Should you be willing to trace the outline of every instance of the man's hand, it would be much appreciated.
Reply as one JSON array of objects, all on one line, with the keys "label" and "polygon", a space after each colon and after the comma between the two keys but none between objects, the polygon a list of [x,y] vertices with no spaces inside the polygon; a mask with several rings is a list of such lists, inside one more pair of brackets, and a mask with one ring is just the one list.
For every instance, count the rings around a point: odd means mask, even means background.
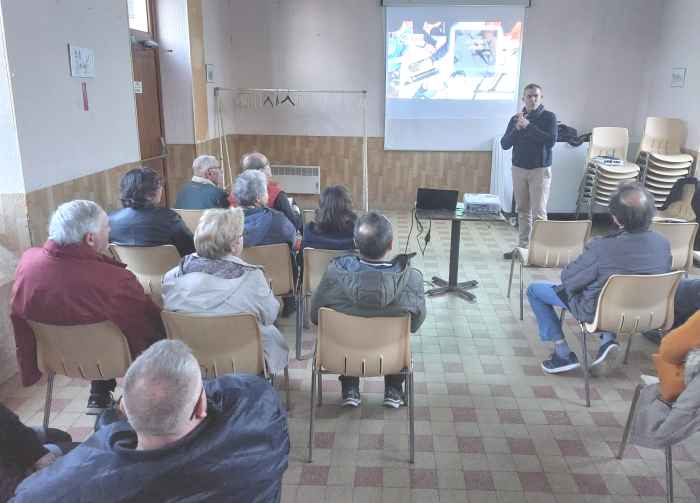
[{"label": "man's hand", "polygon": [[516,121],[516,130],[521,130],[522,128],[520,125],[520,120],[524,117],[522,113],[518,113],[511,119]]},{"label": "man's hand", "polygon": [[292,205],[292,207],[293,211],[297,212],[299,215],[301,212],[300,208],[296,205]]},{"label": "man's hand", "polygon": [[37,461],[29,468],[25,471],[25,475],[29,476],[34,473],[53,464],[56,460],[54,453],[49,452]]},{"label": "man's hand", "polygon": [[518,129],[526,129],[530,123],[530,122],[526,117],[521,114],[520,113],[521,116],[518,121],[517,125]]}]

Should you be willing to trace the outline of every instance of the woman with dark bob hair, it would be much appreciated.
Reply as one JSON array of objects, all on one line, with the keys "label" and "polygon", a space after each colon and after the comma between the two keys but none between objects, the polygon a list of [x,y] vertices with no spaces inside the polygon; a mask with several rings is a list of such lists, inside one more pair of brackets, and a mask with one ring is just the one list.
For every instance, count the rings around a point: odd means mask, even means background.
[{"label": "woman with dark bob hair", "polygon": [[341,250],[348,250],[357,248],[354,242],[354,227],[357,217],[353,210],[353,204],[347,188],[340,185],[326,187],[321,193],[318,206],[315,212],[315,221],[309,223],[305,226],[299,252],[297,256],[297,262],[299,266],[303,266],[303,249],[307,247],[318,249]]},{"label": "woman with dark bob hair", "polygon": [[123,208],[109,214],[110,226],[109,242],[122,246],[135,246],[148,247],[166,245],[174,245],[182,257],[195,251],[192,233],[178,214],[170,208],[158,207],[163,193],[163,179],[157,172],[149,168],[135,168],[126,173],[120,183],[120,197]]}]

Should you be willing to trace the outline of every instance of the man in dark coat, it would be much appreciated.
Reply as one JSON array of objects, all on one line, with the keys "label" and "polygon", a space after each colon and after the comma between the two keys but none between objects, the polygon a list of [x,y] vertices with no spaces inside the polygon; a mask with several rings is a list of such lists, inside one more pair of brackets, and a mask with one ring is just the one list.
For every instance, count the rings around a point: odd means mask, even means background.
[{"label": "man in dark coat", "polygon": [[[554,306],[570,310],[575,319],[589,324],[595,319],[598,297],[611,275],[661,274],[670,272],[672,260],[669,242],[663,235],[649,229],[656,210],[653,196],[637,182],[629,182],[621,185],[610,201],[609,207],[613,220],[621,229],[603,238],[594,240],[587,245],[583,253],[574,261],[565,266],[561,274],[562,284],[535,282],[528,287],[527,295],[536,318],[542,341],[553,341],[555,350],[549,359],[542,363],[542,369],[549,373],[557,373],[580,367],[578,359],[566,342]],[[620,361],[623,352],[616,340],[616,334],[604,333],[600,335],[602,342],[596,359],[588,368],[593,375],[604,376]]]},{"label": "man in dark coat", "polygon": [[231,206],[228,200],[228,192],[218,186],[221,180],[222,170],[219,163],[215,157],[207,155],[203,155],[196,158],[193,164],[193,169],[194,175],[190,181],[181,187],[174,207],[180,209],[195,210],[217,208],[227,208]]},{"label": "man in dark coat", "polygon": [[[318,325],[318,312],[321,307],[327,307],[348,315],[362,317],[411,317],[411,332],[416,332],[426,318],[426,310],[422,274],[410,266],[410,255],[400,254],[389,260],[388,256],[393,244],[392,225],[385,216],[375,211],[370,211],[358,219],[355,226],[354,241],[360,253],[350,251],[332,260],[311,299],[311,321]],[[404,395],[402,387],[405,376],[401,374],[385,376],[385,394],[383,405],[397,408],[403,403]],[[342,406],[356,406],[360,403],[359,378],[340,375],[339,379],[342,385]]]},{"label": "man in dark coat", "polygon": [[286,412],[272,386],[260,376],[227,375],[212,381],[202,381],[200,368],[189,347],[181,341],[164,340],[154,344],[133,362],[124,379],[124,393],[120,406],[128,419],[104,427],[53,465],[29,477],[17,489],[14,503],[121,503],[228,502],[279,502],[281,498],[282,477],[287,467],[290,447]]},{"label": "man in dark coat", "polygon": [[[143,288],[132,272],[125,269],[125,265],[102,254],[108,246],[109,220],[106,213],[95,202],[77,200],[60,205],[51,217],[48,239],[43,248],[31,248],[23,254],[17,266],[11,310],[11,319],[15,335],[17,357],[23,385],[28,387],[36,383],[42,375],[38,367],[36,338],[27,320],[52,325],[67,326],[99,323],[109,319],[125,334],[133,359],[153,343],[165,336],[160,314],[161,309],[145,295]],[[111,405],[111,392],[116,388],[116,380],[94,381],[86,413],[95,415]]]}]

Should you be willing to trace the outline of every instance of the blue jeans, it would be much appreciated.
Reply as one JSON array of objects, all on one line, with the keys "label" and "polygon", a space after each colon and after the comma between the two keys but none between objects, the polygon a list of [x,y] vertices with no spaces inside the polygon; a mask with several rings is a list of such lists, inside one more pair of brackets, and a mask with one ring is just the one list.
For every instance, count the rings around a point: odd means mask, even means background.
[{"label": "blue jeans", "polygon": [[[558,315],[554,307],[567,308],[552,288],[560,284],[548,282],[535,282],[530,285],[527,290],[527,294],[531,307],[534,312],[542,341],[558,341],[564,339],[564,334],[561,327]],[[614,340],[616,334],[611,334]]]},{"label": "blue jeans", "polygon": [[566,309],[564,304],[554,291],[553,287],[558,285],[556,283],[546,282],[534,282],[527,289],[527,295],[531,307],[534,312],[542,341],[557,341],[565,338],[560,325],[559,318],[554,306]]}]

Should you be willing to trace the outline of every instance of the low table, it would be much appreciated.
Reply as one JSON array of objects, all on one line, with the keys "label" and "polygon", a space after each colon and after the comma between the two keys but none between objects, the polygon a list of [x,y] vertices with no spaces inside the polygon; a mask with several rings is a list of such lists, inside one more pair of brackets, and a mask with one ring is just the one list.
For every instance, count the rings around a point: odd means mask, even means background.
[{"label": "low table", "polygon": [[484,213],[464,212],[461,202],[454,213],[443,210],[416,210],[416,218],[423,220],[447,220],[452,221],[449,270],[449,281],[445,280],[436,276],[431,279],[440,287],[429,290],[425,293],[430,296],[437,295],[449,292],[454,292],[470,300],[475,300],[476,296],[465,289],[479,285],[476,280],[472,280],[458,283],[459,250],[460,246],[461,222],[466,221],[499,222],[506,222],[505,217],[500,213]]}]

